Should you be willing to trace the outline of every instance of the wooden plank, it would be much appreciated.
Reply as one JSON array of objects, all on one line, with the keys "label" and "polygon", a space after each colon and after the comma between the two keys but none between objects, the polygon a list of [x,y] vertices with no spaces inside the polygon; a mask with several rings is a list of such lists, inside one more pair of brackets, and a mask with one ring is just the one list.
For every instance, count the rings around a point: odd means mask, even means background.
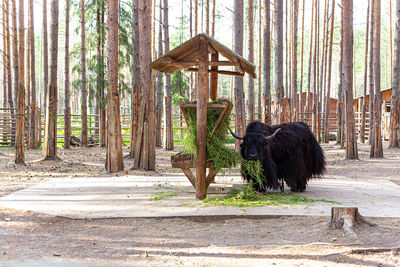
[{"label": "wooden plank", "polygon": [[188,179],[195,189],[196,189],[196,178],[193,174],[191,170],[188,168],[181,168],[184,173]]},{"label": "wooden plank", "polygon": [[197,148],[198,152],[196,166],[196,199],[202,200],[206,198],[206,192],[207,188],[206,179],[206,171],[207,149],[206,150],[207,142],[207,111],[208,89],[208,44],[205,40],[201,40],[199,47],[199,58],[198,79],[197,83],[198,87],[197,96]]},{"label": "wooden plank", "polygon": [[216,168],[214,167],[210,168],[209,167],[209,172],[207,176],[207,188],[211,182],[215,180],[214,179],[215,177],[218,172]]},{"label": "wooden plank", "polygon": [[[217,99],[218,79],[218,66],[213,66],[211,67],[210,84],[210,98],[213,102],[214,101]],[[211,56],[211,61],[218,61],[219,56],[218,53],[212,53]]]},{"label": "wooden plank", "polygon": [[216,131],[219,127],[222,121],[225,116],[227,110],[229,106],[228,103],[225,103],[225,107],[222,111],[217,121],[209,138],[208,141],[209,143],[212,139],[212,138]]},{"label": "wooden plank", "polygon": [[[244,73],[233,71],[217,70],[216,71],[214,70],[209,69],[208,72],[210,73],[214,73],[226,75],[239,76],[244,76]],[[192,72],[197,72],[200,70],[197,68],[189,68],[184,70]]]}]

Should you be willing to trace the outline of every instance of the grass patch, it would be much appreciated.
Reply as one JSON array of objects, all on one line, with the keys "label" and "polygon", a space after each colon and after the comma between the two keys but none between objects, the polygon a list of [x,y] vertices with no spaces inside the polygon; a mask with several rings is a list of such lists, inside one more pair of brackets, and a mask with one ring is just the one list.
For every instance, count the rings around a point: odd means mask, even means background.
[{"label": "grass patch", "polygon": [[177,193],[179,192],[160,192],[158,193],[157,193],[151,196],[151,200],[154,201],[159,201],[165,199],[171,198],[179,194]]},{"label": "grass patch", "polygon": [[239,190],[233,189],[229,195],[224,197],[218,198],[212,198],[203,200],[203,203],[214,206],[225,206],[248,207],[275,206],[285,206],[296,205],[315,202],[323,202],[333,204],[341,204],[341,203],[334,201],[322,199],[313,199],[291,193],[276,193],[262,194],[255,191],[251,186],[247,186]]}]

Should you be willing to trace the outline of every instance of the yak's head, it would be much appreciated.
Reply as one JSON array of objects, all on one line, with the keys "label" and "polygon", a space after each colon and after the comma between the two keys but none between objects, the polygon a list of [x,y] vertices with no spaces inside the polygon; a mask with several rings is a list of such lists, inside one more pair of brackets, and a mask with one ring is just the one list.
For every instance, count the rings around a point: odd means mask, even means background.
[{"label": "yak's head", "polygon": [[237,135],[229,128],[228,128],[231,133],[235,138],[239,140],[243,140],[244,141],[240,144],[242,157],[246,160],[260,160],[262,163],[264,160],[264,158],[269,156],[269,148],[268,144],[276,135],[282,128],[278,128],[272,135],[266,136],[264,134],[255,132],[245,133],[247,134],[243,137]]}]

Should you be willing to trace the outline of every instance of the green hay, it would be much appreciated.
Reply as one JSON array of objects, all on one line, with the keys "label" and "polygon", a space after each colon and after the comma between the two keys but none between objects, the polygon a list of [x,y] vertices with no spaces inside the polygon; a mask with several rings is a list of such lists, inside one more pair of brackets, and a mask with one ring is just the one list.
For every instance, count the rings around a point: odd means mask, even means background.
[{"label": "green hay", "polygon": [[313,199],[302,196],[291,194],[293,193],[276,193],[262,194],[256,191],[250,186],[244,186],[241,191],[239,190],[232,190],[230,195],[224,197],[207,199],[203,200],[203,203],[214,206],[225,206],[248,207],[273,206],[286,206],[304,204],[308,204],[314,202],[323,202],[332,204],[337,204],[342,205],[339,202],[322,199]]},{"label": "green hay", "polygon": [[[227,102],[229,106],[225,116],[222,121],[219,127],[214,134],[210,142],[207,142],[207,159],[214,162],[214,164],[218,171],[225,167],[235,167],[241,164],[242,166],[242,170],[252,177],[258,184],[262,185],[262,176],[263,172],[261,163],[258,161],[245,161],[240,154],[226,146],[227,142],[232,143],[232,136],[227,136],[227,132],[230,120],[230,116],[233,105],[229,100],[223,99],[219,99],[211,103],[216,103],[220,104],[224,102]],[[197,151],[196,136],[197,126],[196,109],[187,109],[188,128],[184,140],[184,148],[183,153],[191,154],[193,158],[197,158]],[[207,113],[207,140],[208,140],[222,111],[221,109],[208,108]]]}]

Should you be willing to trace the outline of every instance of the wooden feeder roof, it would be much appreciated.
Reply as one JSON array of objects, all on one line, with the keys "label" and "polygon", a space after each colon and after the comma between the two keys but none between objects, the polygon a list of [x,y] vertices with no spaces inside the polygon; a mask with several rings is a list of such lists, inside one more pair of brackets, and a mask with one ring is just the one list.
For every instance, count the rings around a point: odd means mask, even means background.
[{"label": "wooden feeder roof", "polygon": [[211,37],[205,33],[201,33],[172,50],[150,64],[151,68],[161,72],[172,74],[180,70],[193,71],[197,71],[196,65],[198,67],[200,42],[205,40],[208,44],[208,49],[209,53],[217,53],[226,58],[229,61],[210,61],[208,63],[211,67],[222,66],[233,66],[237,67],[238,71],[232,71],[209,69],[209,72],[214,72],[219,74],[243,76],[245,72],[254,78],[256,78],[255,65],[245,59]]}]

